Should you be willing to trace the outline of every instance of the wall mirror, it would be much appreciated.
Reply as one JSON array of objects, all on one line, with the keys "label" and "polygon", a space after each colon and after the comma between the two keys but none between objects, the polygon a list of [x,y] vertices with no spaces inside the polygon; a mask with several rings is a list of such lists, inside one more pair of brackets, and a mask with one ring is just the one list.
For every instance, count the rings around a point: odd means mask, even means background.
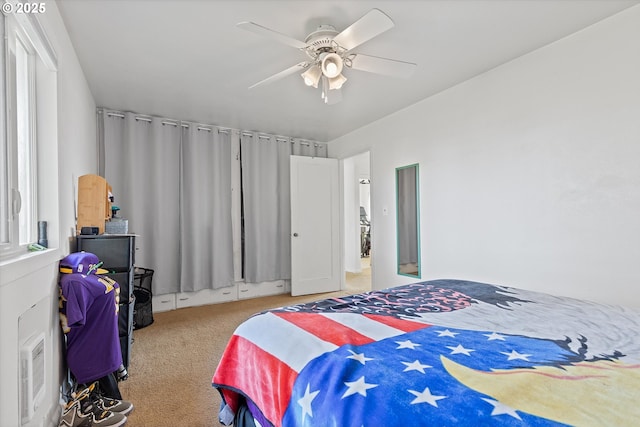
[{"label": "wall mirror", "polygon": [[397,214],[396,218],[397,222],[397,270],[398,274],[417,278],[421,277],[420,259],[419,200],[419,168],[417,163],[412,165],[396,168],[396,204]]}]

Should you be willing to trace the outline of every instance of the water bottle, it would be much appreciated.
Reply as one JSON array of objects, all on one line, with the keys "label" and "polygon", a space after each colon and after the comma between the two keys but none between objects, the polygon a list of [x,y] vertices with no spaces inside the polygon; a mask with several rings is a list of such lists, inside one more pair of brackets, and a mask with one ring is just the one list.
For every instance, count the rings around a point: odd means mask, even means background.
[{"label": "water bottle", "polygon": [[47,230],[47,221],[38,221],[38,244],[46,248],[48,247]]}]

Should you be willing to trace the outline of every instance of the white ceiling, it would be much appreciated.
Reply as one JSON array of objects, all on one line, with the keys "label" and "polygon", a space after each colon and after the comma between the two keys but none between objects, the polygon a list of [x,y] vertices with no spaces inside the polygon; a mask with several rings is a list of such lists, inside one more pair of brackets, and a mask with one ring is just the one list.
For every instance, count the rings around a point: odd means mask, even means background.
[{"label": "white ceiling", "polygon": [[[555,41],[640,2],[636,0],[397,0],[375,1],[356,0],[326,1],[284,0],[56,0],[93,95],[98,106],[234,128],[323,141],[329,141],[497,66]],[[395,27],[360,46],[355,52],[418,63],[412,78],[405,80],[347,69],[342,102],[327,106],[321,101],[319,89],[307,87],[298,75],[294,74],[265,86],[247,90],[250,85],[306,59],[304,53],[274,40],[236,28],[237,22],[252,21],[301,41],[320,24],[331,24],[340,32],[372,8],[379,8],[393,19]]]}]

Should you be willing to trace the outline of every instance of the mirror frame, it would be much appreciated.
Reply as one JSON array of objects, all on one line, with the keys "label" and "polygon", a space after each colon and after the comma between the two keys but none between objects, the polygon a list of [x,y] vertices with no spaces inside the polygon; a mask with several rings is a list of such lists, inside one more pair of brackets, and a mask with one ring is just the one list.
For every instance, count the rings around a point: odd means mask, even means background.
[{"label": "mirror frame", "polygon": [[[395,172],[396,184],[396,233],[397,255],[397,274],[415,278],[421,278],[421,260],[420,227],[419,164],[418,163],[396,168]],[[403,247],[407,247],[409,251],[414,250],[415,256],[416,269],[409,271],[403,270],[402,266],[411,263],[406,263],[400,251]],[[402,181],[401,175],[408,170],[415,170],[415,192],[411,188],[404,190],[400,188]],[[401,194],[411,198],[407,203],[401,203]],[[411,224],[412,220],[415,225],[411,230],[406,230],[402,225]],[[415,204],[415,209],[410,205]],[[409,261],[414,261],[413,258]]]}]

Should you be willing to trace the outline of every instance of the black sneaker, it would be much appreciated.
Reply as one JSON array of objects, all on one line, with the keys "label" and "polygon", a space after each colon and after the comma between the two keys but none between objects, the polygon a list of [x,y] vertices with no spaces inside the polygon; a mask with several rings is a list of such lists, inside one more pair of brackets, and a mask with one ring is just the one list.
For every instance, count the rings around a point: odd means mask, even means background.
[{"label": "black sneaker", "polygon": [[62,415],[59,423],[59,427],[91,427],[92,418],[90,414],[84,414],[81,409],[81,405],[79,400],[73,399],[64,407]]},{"label": "black sneaker", "polygon": [[98,406],[103,410],[122,414],[123,415],[127,415],[134,409],[134,405],[128,401],[115,399],[110,398],[102,395],[94,390],[92,393],[92,398],[96,404]]},{"label": "black sneaker", "polygon": [[91,420],[91,426],[94,427],[98,426],[103,427],[118,427],[123,425],[127,422],[127,417],[121,413],[105,410],[102,406],[100,398],[95,391],[96,383],[94,383],[84,389],[77,395],[76,400],[80,401],[81,412],[89,416]]}]

